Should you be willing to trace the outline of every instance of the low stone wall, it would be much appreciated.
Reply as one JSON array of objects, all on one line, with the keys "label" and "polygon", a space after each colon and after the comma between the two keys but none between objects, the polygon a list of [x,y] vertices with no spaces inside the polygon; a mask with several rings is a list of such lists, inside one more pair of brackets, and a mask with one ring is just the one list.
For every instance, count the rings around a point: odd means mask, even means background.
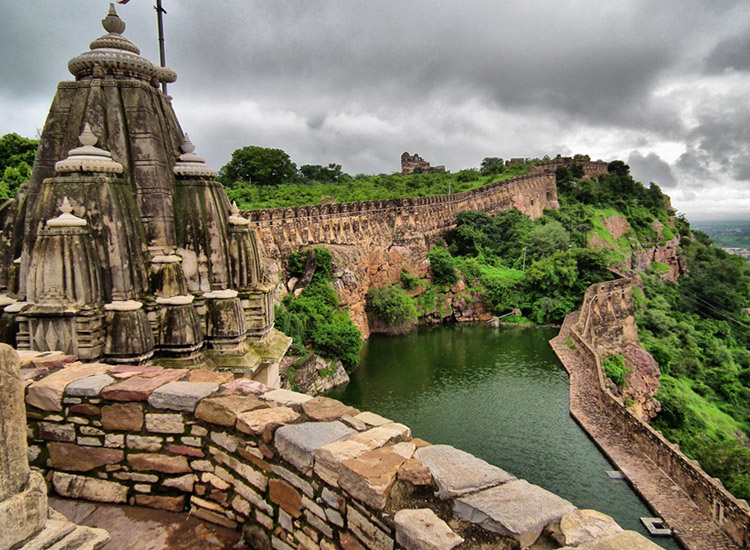
[{"label": "low stone wall", "polygon": [[[692,500],[705,515],[710,518],[740,547],[750,548],[750,509],[746,501],[736,499],[723,486],[720,481],[710,476],[702,470],[697,462],[686,457],[675,444],[669,442],[662,434],[640,419],[608,390],[600,356],[597,349],[596,319],[604,309],[613,313],[624,300],[629,300],[631,283],[630,279],[618,279],[594,285],[587,290],[577,323],[570,328],[571,339],[580,355],[587,363],[598,380],[599,391],[596,406],[613,422],[617,423],[628,436],[631,443],[663,470]],[[620,311],[633,310],[625,304]]]},{"label": "low stone wall", "polygon": [[[97,364],[63,363],[71,358],[39,357],[20,372],[25,379],[31,463],[43,471],[57,494],[74,498],[139,505],[175,511],[189,510],[196,517],[231,528],[242,529],[250,547],[257,550],[324,549],[363,550],[481,548],[558,548],[574,542],[582,549],[590,548],[583,542],[606,537],[611,549],[659,548],[633,532],[623,532],[611,519],[592,511],[579,511],[569,502],[458,449],[413,439],[409,428],[368,412],[360,412],[331,399],[270,388],[246,379],[234,379],[225,373]],[[582,533],[580,526],[598,525],[594,535]]]}]

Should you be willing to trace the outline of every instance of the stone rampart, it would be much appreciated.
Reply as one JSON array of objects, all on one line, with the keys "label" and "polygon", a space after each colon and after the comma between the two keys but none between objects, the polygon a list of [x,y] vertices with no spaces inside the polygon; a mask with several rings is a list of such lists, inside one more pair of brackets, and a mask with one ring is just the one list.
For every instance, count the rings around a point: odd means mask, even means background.
[{"label": "stone rampart", "polygon": [[[55,492],[68,497],[138,505],[191,513],[198,518],[243,531],[250,547],[257,550],[357,550],[428,549],[521,548],[558,548],[576,541],[606,538],[610,549],[657,548],[635,532],[623,532],[611,519],[592,511],[580,511],[567,501],[460,450],[413,439],[409,428],[369,412],[359,411],[334,400],[265,387],[260,383],[222,373],[100,364],[63,363],[72,359],[59,356],[37,357],[21,373],[27,382],[26,399],[32,464],[45,472]],[[589,532],[579,525],[599,527]]]},{"label": "stone rampart", "polygon": [[618,279],[613,281],[593,285],[587,290],[577,323],[570,328],[570,336],[580,356],[591,370],[591,375],[595,377],[598,389],[595,406],[628,437],[628,443],[646,456],[672,479],[692,501],[704,515],[718,525],[740,548],[750,548],[750,508],[747,503],[732,496],[717,479],[713,478],[703,471],[697,462],[686,457],[675,444],[670,443],[662,434],[640,419],[616,397],[610,392],[606,384],[602,361],[598,349],[600,320],[604,311],[617,318],[620,312],[632,314],[631,283],[630,279]]}]

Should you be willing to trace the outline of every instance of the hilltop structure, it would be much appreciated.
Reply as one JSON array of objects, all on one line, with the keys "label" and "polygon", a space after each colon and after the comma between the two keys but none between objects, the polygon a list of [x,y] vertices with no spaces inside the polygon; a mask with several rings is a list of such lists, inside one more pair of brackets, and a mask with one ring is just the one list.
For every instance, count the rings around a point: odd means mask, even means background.
[{"label": "hilltop structure", "polygon": [[107,33],[91,43],[89,51],[71,59],[68,66],[76,81],[60,83],[42,134],[30,183],[0,209],[2,240],[0,247],[0,303],[4,308],[1,331],[3,340],[21,350],[60,350],[85,360],[140,364],[152,359],[166,366],[215,368],[252,373],[266,383],[275,384],[274,365],[289,345],[286,337],[273,330],[273,286],[266,282],[253,232],[236,207],[232,209],[215,170],[207,166],[181,128],[168,97],[159,90],[159,82],[175,82],[177,73],[142,58],[138,48],[122,35],[126,27],[111,4],[109,14],[102,22]]},{"label": "hilltop structure", "polygon": [[438,166],[432,167],[429,162],[425,161],[420,155],[416,154],[411,155],[407,152],[404,152],[401,157],[401,161],[402,175],[406,175],[416,173],[445,172],[445,166]]}]

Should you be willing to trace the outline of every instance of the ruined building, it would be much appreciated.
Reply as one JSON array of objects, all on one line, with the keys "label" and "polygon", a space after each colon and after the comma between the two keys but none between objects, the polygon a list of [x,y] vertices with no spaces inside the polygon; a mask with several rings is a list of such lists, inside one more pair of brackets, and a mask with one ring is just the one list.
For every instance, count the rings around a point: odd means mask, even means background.
[{"label": "ruined building", "polygon": [[273,288],[265,280],[254,234],[236,207],[232,208],[214,170],[206,165],[178,123],[169,98],[158,89],[161,82],[175,82],[175,71],[155,65],[139,55],[139,49],[122,35],[125,25],[111,5],[109,15],[101,22],[108,33],[90,43],[90,50],[70,60],[68,66],[76,81],[60,83],[43,130],[30,183],[23,186],[17,198],[0,206],[0,306],[4,308],[0,328],[3,340],[21,350],[60,350],[86,360],[139,364],[151,360],[167,366],[215,368],[253,373],[264,382],[274,383],[273,364],[288,347],[287,339],[273,329]]},{"label": "ruined building", "polygon": [[432,167],[429,162],[425,161],[420,155],[416,154],[411,155],[407,152],[404,152],[401,156],[401,166],[402,170],[400,174],[405,175],[416,173],[442,172],[446,171],[444,166],[438,166]]}]

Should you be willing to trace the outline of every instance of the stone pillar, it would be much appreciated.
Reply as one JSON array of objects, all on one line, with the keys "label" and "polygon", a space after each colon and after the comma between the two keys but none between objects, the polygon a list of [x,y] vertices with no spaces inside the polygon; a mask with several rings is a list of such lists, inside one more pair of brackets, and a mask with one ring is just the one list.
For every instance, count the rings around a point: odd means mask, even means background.
[{"label": "stone pillar", "polygon": [[5,344],[0,344],[0,435],[0,524],[0,548],[11,548],[30,537],[43,528],[47,518],[47,504],[46,487],[40,473],[30,471],[27,458],[26,421],[23,386],[18,374],[20,362],[15,351]]}]

